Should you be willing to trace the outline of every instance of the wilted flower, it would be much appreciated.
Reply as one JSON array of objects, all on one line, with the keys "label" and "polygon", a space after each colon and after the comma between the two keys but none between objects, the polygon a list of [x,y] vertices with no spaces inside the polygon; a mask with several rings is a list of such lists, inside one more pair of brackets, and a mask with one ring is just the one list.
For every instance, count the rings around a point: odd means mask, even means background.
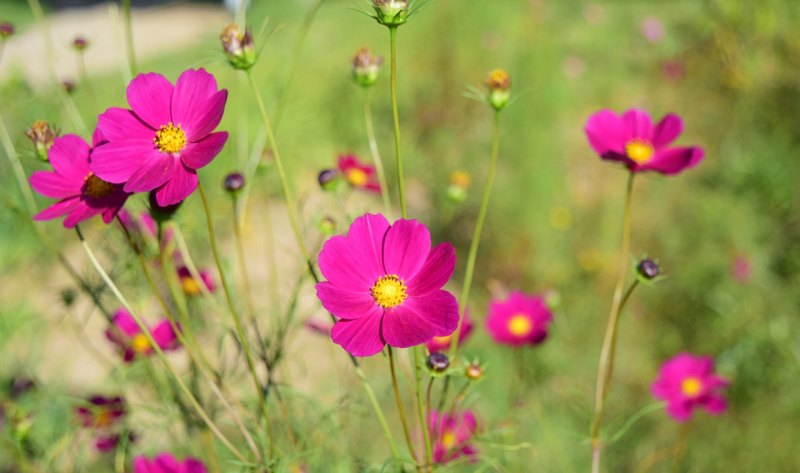
[{"label": "wilted flower", "polygon": [[368,214],[355,219],[346,236],[335,236],[326,241],[319,257],[319,267],[327,280],[316,285],[317,295],[324,307],[338,319],[332,330],[331,339],[354,356],[371,356],[381,351],[386,344],[401,348],[418,345],[435,336],[449,335],[455,330],[459,317],[457,301],[453,295],[441,289],[451,277],[455,264],[455,251],[451,244],[443,243],[431,249],[430,232],[424,225],[414,220],[398,220],[391,225],[381,214]]},{"label": "wilted flower", "polygon": [[181,202],[195,190],[198,184],[197,170],[209,164],[226,144],[228,132],[213,132],[222,118],[227,98],[227,89],[218,90],[215,78],[203,69],[184,71],[173,86],[164,76],[155,73],[141,74],[132,80],[127,89],[127,98],[132,110],[111,107],[98,117],[98,127],[109,142],[97,148],[92,156],[92,170],[101,178],[112,183],[124,183],[125,192],[155,192],[155,200],[159,206],[169,206]]},{"label": "wilted flower", "polygon": [[361,161],[354,155],[342,155],[338,157],[337,168],[351,187],[364,190],[375,193],[380,193],[381,189],[378,181],[375,167]]},{"label": "wilted flower", "polygon": [[89,42],[86,38],[81,36],[78,36],[73,40],[72,45],[75,50],[79,52],[83,52],[88,46]]},{"label": "wilted flower", "polygon": [[535,345],[544,341],[548,333],[548,328],[553,318],[550,310],[541,296],[533,296],[520,292],[515,291],[510,293],[505,301],[494,300],[490,303],[489,312],[486,322],[487,330],[496,342],[514,346]]},{"label": "wilted flower", "polygon": [[428,419],[428,428],[434,443],[433,461],[438,464],[443,464],[463,456],[473,457],[477,454],[477,450],[471,442],[477,430],[477,424],[474,414],[469,410],[457,412],[452,415],[431,410]]},{"label": "wilted flower", "polygon": [[133,469],[133,473],[207,473],[205,465],[199,460],[192,458],[187,458],[182,461],[178,461],[175,457],[168,453],[162,453],[152,459],[141,456],[134,458],[132,465]]},{"label": "wilted flower", "polygon": [[[449,350],[452,340],[452,333],[451,335],[434,337],[427,341],[426,345],[430,353],[440,352]],[[474,325],[471,319],[470,319],[467,310],[464,314],[460,333],[458,346],[461,346],[473,331]]]},{"label": "wilted flower", "polygon": [[15,30],[14,25],[8,22],[0,22],[0,39],[4,40],[10,37],[14,34]]},{"label": "wilted flower", "polygon": [[54,141],[58,134],[57,130],[55,130],[46,122],[41,120],[37,120],[26,130],[26,136],[30,139],[34,146],[35,151],[38,158],[43,161],[48,161],[48,151],[53,146]]},{"label": "wilted flower", "polygon": [[702,407],[710,414],[715,415],[723,413],[727,407],[727,403],[720,393],[722,389],[728,386],[728,381],[714,374],[714,360],[710,357],[695,356],[689,353],[681,353],[666,361],[661,367],[658,379],[651,385],[651,391],[654,396],[667,402],[667,413],[676,420],[680,422],[688,421],[691,417],[695,408]]},{"label": "wilted flower", "polygon": [[[143,333],[131,314],[124,309],[118,309],[112,317],[113,326],[106,330],[106,337],[118,346],[122,352],[124,361],[131,362],[136,356],[149,356],[153,350],[147,336]],[[154,340],[162,350],[170,350],[178,348],[176,336],[169,321],[163,320],[149,330]]]},{"label": "wilted flower", "polygon": [[202,292],[201,284],[205,286],[209,292],[213,292],[216,287],[210,273],[204,270],[198,270],[201,281],[197,281],[192,275],[187,266],[180,266],[177,270],[178,276],[183,292],[188,296],[196,296],[201,294]]},{"label": "wilted flower", "polygon": [[488,90],[488,102],[494,109],[499,111],[509,103],[510,99],[510,88],[511,84],[510,75],[505,70],[497,69],[490,73],[489,77],[486,83]]},{"label": "wilted flower", "polygon": [[[90,169],[91,156],[93,151],[83,139],[75,135],[68,135],[56,139],[48,155],[54,171],[36,171],[28,180],[35,191],[47,197],[61,199],[56,203],[34,216],[34,220],[40,221],[66,216],[63,226],[69,228],[100,213],[104,221],[107,225],[120,210],[129,196],[120,185],[107,182],[95,175]],[[96,131],[92,142],[95,147],[102,142],[102,137]]]},{"label": "wilted flower", "polygon": [[352,61],[352,74],[355,81],[360,85],[366,87],[374,85],[377,81],[381,66],[384,58],[375,56],[369,48],[363,47],[357,52]]},{"label": "wilted flower", "polygon": [[409,14],[409,8],[410,0],[373,0],[373,4],[376,14],[375,18],[379,23],[389,27],[396,27],[403,24],[407,21]]},{"label": "wilted flower", "polygon": [[234,68],[245,70],[250,68],[254,65],[256,58],[256,54],[251,33],[247,29],[243,34],[239,29],[238,25],[234,24],[230,24],[221,32],[220,39],[224,51],[230,63]]},{"label": "wilted flower", "polygon": [[609,110],[603,110],[592,115],[586,124],[585,131],[590,144],[602,159],[622,163],[632,172],[653,171],[668,175],[676,174],[698,164],[704,158],[704,150],[699,147],[672,148],[667,146],[678,137],[683,130],[683,122],[677,115],[668,114],[654,127],[648,113],[638,109],[631,109],[619,117]]}]

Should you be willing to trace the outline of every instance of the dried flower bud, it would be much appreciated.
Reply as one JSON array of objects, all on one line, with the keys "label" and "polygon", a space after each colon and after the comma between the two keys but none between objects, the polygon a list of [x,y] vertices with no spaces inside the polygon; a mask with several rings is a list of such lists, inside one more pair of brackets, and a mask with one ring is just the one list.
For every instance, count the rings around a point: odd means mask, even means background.
[{"label": "dried flower bud", "polygon": [[78,36],[73,40],[72,45],[75,50],[79,52],[83,52],[88,46],[89,42],[86,38],[81,36]]},{"label": "dried flower bud", "polygon": [[224,51],[231,65],[237,69],[246,70],[250,68],[254,65],[256,58],[256,54],[251,34],[248,29],[242,34],[236,24],[230,24],[221,32],[220,39]]},{"label": "dried flower bud", "polygon": [[477,380],[481,378],[483,374],[483,369],[478,363],[474,362],[468,365],[465,370],[465,374],[469,379],[473,380]]},{"label": "dried flower bud", "polygon": [[57,133],[46,121],[38,120],[31,125],[26,132],[26,136],[30,139],[34,146],[37,157],[43,161],[48,162],[48,151],[52,146]]},{"label": "dried flower bud", "polygon": [[439,373],[443,372],[448,368],[450,363],[449,359],[445,353],[432,353],[428,356],[427,363],[428,368],[435,372]]},{"label": "dried flower bud", "polygon": [[10,37],[14,34],[15,30],[14,25],[8,22],[2,22],[0,25],[0,39],[4,40]]},{"label": "dried flower bud", "polygon": [[243,188],[245,184],[245,180],[242,174],[237,172],[234,172],[227,175],[224,179],[223,187],[225,191],[235,195]]},{"label": "dried flower bud", "polygon": [[409,14],[409,0],[373,0],[373,3],[376,14],[375,18],[379,23],[389,27],[396,27],[403,24],[407,21]]},{"label": "dried flower bud", "polygon": [[510,75],[505,70],[497,69],[490,73],[489,77],[486,83],[489,91],[488,96],[489,103],[494,109],[499,111],[509,103],[510,97],[510,88],[511,84]]},{"label": "dried flower bud", "polygon": [[645,258],[638,263],[637,267],[637,271],[640,276],[646,280],[651,280],[657,277],[660,273],[660,269],[657,263],[649,258]]},{"label": "dried flower bud", "polygon": [[329,168],[323,170],[319,172],[318,177],[318,181],[321,188],[325,191],[330,191],[335,190],[339,181],[339,172],[335,169]]},{"label": "dried flower bud", "polygon": [[374,55],[369,48],[364,47],[358,50],[352,61],[352,71],[353,77],[356,83],[364,87],[368,87],[374,85],[377,81],[381,66],[383,63],[383,58]]},{"label": "dried flower bud", "polygon": [[74,91],[76,86],[75,82],[69,79],[63,79],[61,83],[62,86],[67,93],[70,94]]}]

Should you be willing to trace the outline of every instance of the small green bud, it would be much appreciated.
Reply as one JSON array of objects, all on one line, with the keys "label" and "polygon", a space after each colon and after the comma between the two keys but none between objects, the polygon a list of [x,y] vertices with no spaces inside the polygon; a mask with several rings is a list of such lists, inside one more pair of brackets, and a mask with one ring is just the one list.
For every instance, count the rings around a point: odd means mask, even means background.
[{"label": "small green bud", "polygon": [[505,70],[497,69],[490,73],[489,78],[486,83],[489,91],[488,94],[488,102],[494,109],[498,111],[505,107],[510,102],[510,84],[511,86],[510,76]]},{"label": "small green bud", "polygon": [[373,3],[376,14],[376,19],[379,23],[389,27],[396,27],[402,25],[407,21],[409,14],[409,0],[373,0]]},{"label": "small green bud", "polygon": [[328,236],[333,235],[336,231],[336,223],[334,219],[330,216],[326,216],[321,219],[318,223],[318,228],[322,234]]},{"label": "small green bud", "polygon": [[221,44],[230,64],[236,69],[245,70],[249,69],[254,65],[256,58],[256,54],[251,33],[247,30],[242,34],[236,24],[228,24],[220,35]]},{"label": "small green bud", "polygon": [[383,58],[375,56],[369,48],[364,47],[358,50],[352,61],[352,74],[356,83],[364,87],[368,87],[374,85],[377,81],[380,70],[383,63]]}]

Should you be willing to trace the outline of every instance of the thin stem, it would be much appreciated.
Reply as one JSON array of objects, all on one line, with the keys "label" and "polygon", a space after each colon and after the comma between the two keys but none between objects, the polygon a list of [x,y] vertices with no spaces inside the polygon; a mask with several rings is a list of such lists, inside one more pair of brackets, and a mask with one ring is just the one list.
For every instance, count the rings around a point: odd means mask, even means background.
[{"label": "thin stem", "polygon": [[458,325],[453,335],[448,355],[450,359],[454,361],[462,328],[462,324],[471,288],[481,236],[488,210],[497,164],[499,152],[499,111],[494,111],[493,124],[491,158],[489,167],[484,185],[481,203],[476,223],[473,232],[467,262],[464,281],[459,299],[459,306],[461,314]]},{"label": "thin stem", "polygon": [[420,353],[422,346],[412,347],[415,366],[416,393],[417,407],[420,428],[422,431],[422,438],[425,449],[426,461],[426,465],[432,469],[433,461],[432,448],[430,440],[430,435],[426,425],[426,410],[424,402],[422,384],[423,358]]},{"label": "thin stem", "polygon": [[[171,227],[179,251],[184,264],[188,270],[193,279],[198,282],[203,281],[202,277],[189,251],[189,249],[180,227],[176,221],[173,221]],[[221,308],[219,303],[205,284],[198,284],[200,291],[207,300],[215,305],[216,307]]]},{"label": "thin stem", "polygon": [[390,78],[391,100],[394,127],[395,143],[395,151],[397,171],[397,179],[402,219],[408,218],[406,203],[404,180],[403,165],[400,148],[400,131],[399,116],[397,96],[397,73],[396,42],[397,26],[389,26],[390,37],[391,59],[391,73]]},{"label": "thin stem", "polygon": [[233,222],[236,247],[245,295],[245,301],[250,317],[255,318],[256,314],[251,288],[248,270],[247,268],[242,235],[242,225],[239,216],[241,211],[239,198],[233,196]]},{"label": "thin stem", "polygon": [[391,346],[387,346],[388,355],[394,395],[405,438],[409,451],[417,466],[417,470],[421,472],[417,455],[412,442],[409,428],[405,412],[405,408],[401,396],[396,371],[393,350]]},{"label": "thin stem", "polygon": [[131,7],[131,0],[122,0],[125,32],[127,57],[128,59],[129,75],[132,76],[136,73],[137,69],[133,37]]},{"label": "thin stem", "polygon": [[102,267],[77,226],[76,230],[82,246],[95,269],[117,299],[130,314],[156,354],[160,361],[164,364],[183,392],[197,413],[215,435],[238,460],[247,463],[249,462],[219,429],[180,377],[154,338],[150,330],[138,314],[127,301]]},{"label": "thin stem", "polygon": [[685,454],[689,434],[690,434],[692,424],[689,422],[685,422],[680,424],[679,430],[677,436],[676,444],[674,450],[672,468],[673,473],[677,473],[680,471],[680,467]]},{"label": "thin stem", "polygon": [[389,220],[392,220],[391,215],[391,206],[388,185],[374,130],[374,126],[371,109],[370,96],[370,89],[364,88],[364,112],[367,136],[370,150],[376,168],[378,179],[380,184],[384,210]]},{"label": "thin stem", "polygon": [[598,368],[598,374],[595,399],[595,414],[591,429],[592,457],[592,473],[600,473],[600,459],[602,451],[602,443],[600,437],[600,430],[604,414],[605,404],[612,377],[615,351],[616,347],[618,322],[623,304],[636,286],[635,282],[629,290],[626,297],[623,297],[623,287],[628,267],[627,261],[630,248],[632,191],[635,174],[631,172],[628,177],[626,188],[623,221],[623,236],[616,283],[608,322],[606,330]]},{"label": "thin stem", "polygon": [[358,378],[364,388],[371,405],[376,413],[380,424],[387,439],[393,455],[399,462],[401,458],[399,451],[386,419],[375,394],[371,387],[368,383],[365,375],[361,367],[356,366],[355,371]]},{"label": "thin stem", "polygon": [[89,97],[94,109],[99,109],[97,97],[91,84],[88,74],[84,55],[82,51],[79,52],[77,52],[77,58],[79,74],[80,79],[81,83],[86,89],[88,93]]}]

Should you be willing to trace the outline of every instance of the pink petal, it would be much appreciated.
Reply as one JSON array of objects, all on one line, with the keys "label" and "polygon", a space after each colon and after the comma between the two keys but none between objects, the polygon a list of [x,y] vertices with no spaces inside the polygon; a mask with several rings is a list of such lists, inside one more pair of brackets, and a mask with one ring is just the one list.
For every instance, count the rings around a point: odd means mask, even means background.
[{"label": "pink petal", "polygon": [[120,140],[110,142],[95,149],[92,154],[91,170],[100,178],[111,183],[124,183],[156,152],[151,141],[137,140]]},{"label": "pink petal", "polygon": [[207,473],[205,465],[200,461],[196,459],[192,458],[188,458],[184,460],[183,468],[184,468],[183,473]]},{"label": "pink petal", "polygon": [[53,145],[48,153],[48,158],[56,173],[61,175],[70,180],[81,181],[88,175],[89,169],[89,145],[81,138],[76,135],[69,134],[55,139]]},{"label": "pink petal", "polygon": [[719,415],[725,412],[727,408],[727,404],[726,400],[722,397],[718,395],[710,395],[704,403],[704,407],[706,411],[710,414],[715,415]]},{"label": "pink petal", "polygon": [[74,211],[83,204],[79,197],[72,197],[74,198],[64,199],[40,212],[32,218],[36,221],[42,221],[57,218],[68,214]]},{"label": "pink petal", "polygon": [[181,466],[177,459],[170,454],[166,453],[162,453],[155,458],[153,462],[155,468],[157,468],[153,473],[171,473],[173,472],[180,473],[181,469]]},{"label": "pink petal", "polygon": [[118,309],[112,317],[113,324],[126,335],[132,337],[141,332],[140,328],[131,314],[124,309]]},{"label": "pink petal", "polygon": [[87,205],[84,200],[80,205],[76,207],[74,211],[70,213],[64,221],[62,225],[66,228],[72,228],[79,223],[89,219],[101,213],[104,209],[100,208],[93,208]]},{"label": "pink petal", "polygon": [[68,197],[81,195],[84,182],[86,175],[80,179],[70,179],[56,173],[47,171],[36,171],[30,176],[29,181],[32,188],[38,193],[47,197],[60,199]]},{"label": "pink petal", "polygon": [[456,328],[459,318],[457,301],[453,295],[445,291],[439,291],[417,298],[409,297],[399,306],[386,310],[383,323],[383,337],[390,346],[405,348],[421,344],[435,336],[446,336],[451,334]]},{"label": "pink petal", "polygon": [[622,120],[625,125],[627,134],[626,141],[637,139],[649,141],[652,139],[653,133],[653,127],[652,122],[648,114],[642,110],[638,109],[630,109],[623,115]]},{"label": "pink petal", "polygon": [[386,234],[383,247],[383,262],[386,273],[395,274],[402,279],[409,279],[414,277],[425,262],[430,252],[431,244],[431,238],[428,229],[421,223],[415,220],[398,220],[391,227]]},{"label": "pink petal", "polygon": [[143,456],[135,457],[132,463],[133,473],[162,473],[157,471],[150,468],[150,463],[148,459]]},{"label": "pink petal", "polygon": [[209,135],[205,138],[195,143],[188,143],[183,151],[181,151],[181,158],[185,165],[196,170],[208,165],[221,151],[226,143],[228,136],[228,132],[217,132]]},{"label": "pink petal", "polygon": [[584,129],[591,146],[598,154],[603,155],[609,152],[613,152],[619,154],[624,154],[624,148],[627,136],[625,126],[620,118],[610,110],[602,110],[590,116]]},{"label": "pink petal", "polygon": [[187,137],[190,142],[201,140],[210,134],[219,124],[223,116],[228,94],[227,90],[221,90],[210,97],[205,103],[204,108],[198,110],[196,114],[190,116],[185,124]]},{"label": "pink petal", "polygon": [[455,250],[453,246],[449,243],[442,243],[432,250],[424,264],[413,278],[407,281],[408,295],[418,297],[440,289],[448,282],[452,275],[456,263]]},{"label": "pink petal", "polygon": [[332,313],[336,317],[344,319],[355,319],[367,316],[381,315],[382,309],[377,304],[369,291],[355,292],[340,288],[331,283],[326,281],[316,285],[317,296],[325,309]]},{"label": "pink petal", "polygon": [[133,172],[123,187],[126,192],[132,193],[137,192],[148,192],[157,188],[174,176],[178,159],[170,155],[168,155],[151,150],[147,155],[143,157],[143,161],[135,172]]},{"label": "pink petal", "polygon": [[181,202],[194,192],[198,185],[198,178],[196,172],[181,163],[176,163],[174,174],[164,185],[156,190],[156,199],[158,204],[162,206],[167,206],[176,204]]},{"label": "pink petal", "polygon": [[635,171],[645,171],[650,170],[659,172],[663,174],[670,175],[676,174],[684,170],[692,167],[700,163],[704,156],[704,149],[697,147],[692,147],[688,148],[671,148],[658,151],[652,159],[652,160],[643,165],[637,167]]},{"label": "pink petal", "polygon": [[667,114],[657,125],[653,133],[652,142],[653,147],[657,149],[666,146],[677,138],[683,132],[683,122],[681,118],[674,114]]},{"label": "pink petal", "polygon": [[173,348],[176,342],[176,335],[169,321],[168,320],[164,320],[157,325],[151,330],[153,338],[162,350]]},{"label": "pink petal", "polygon": [[197,70],[187,70],[183,72],[176,82],[175,90],[172,97],[172,115],[173,123],[180,126],[186,133],[189,141],[194,141],[203,137],[217,126],[221,118],[227,96],[227,91],[217,91],[217,84],[213,76],[201,68]]},{"label": "pink petal", "polygon": [[131,81],[127,89],[127,100],[136,115],[153,128],[157,129],[171,121],[170,107],[173,93],[173,86],[163,75],[155,73],[148,73],[139,75]]},{"label": "pink petal", "polygon": [[692,409],[690,404],[686,402],[678,401],[673,402],[669,402],[666,409],[668,414],[676,420],[680,422],[684,422],[689,420],[692,415]]},{"label": "pink petal", "polygon": [[383,239],[389,227],[388,221],[381,214],[367,214],[356,219],[351,226],[347,236],[336,236],[329,239],[324,245],[319,257],[319,267],[325,278],[337,286],[357,292],[371,289],[377,279],[386,274],[382,264],[382,255]]},{"label": "pink petal", "polygon": [[140,140],[147,141],[152,144],[155,137],[155,128],[150,127],[142,121],[130,110],[121,108],[110,108],[98,116],[98,123],[97,127],[105,141],[119,141]]},{"label": "pink petal", "polygon": [[381,324],[382,316],[378,315],[376,316],[364,317],[352,320],[341,320],[337,321],[331,331],[331,339],[337,344],[341,346],[352,355],[362,357],[371,356],[381,351],[386,343],[381,336]]}]

